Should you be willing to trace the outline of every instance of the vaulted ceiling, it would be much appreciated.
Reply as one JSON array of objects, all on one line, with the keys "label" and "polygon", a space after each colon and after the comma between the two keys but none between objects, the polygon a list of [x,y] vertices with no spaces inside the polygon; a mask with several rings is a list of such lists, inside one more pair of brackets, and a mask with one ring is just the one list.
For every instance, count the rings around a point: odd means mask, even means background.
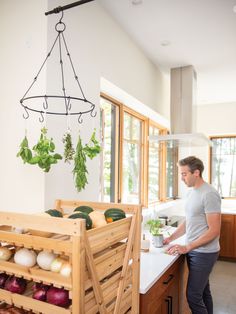
[{"label": "vaulted ceiling", "polygon": [[149,59],[161,69],[164,73],[169,73],[170,68],[178,67],[188,65],[193,65],[197,73],[197,104],[236,102],[236,0],[97,0],[121,26],[143,51]]}]

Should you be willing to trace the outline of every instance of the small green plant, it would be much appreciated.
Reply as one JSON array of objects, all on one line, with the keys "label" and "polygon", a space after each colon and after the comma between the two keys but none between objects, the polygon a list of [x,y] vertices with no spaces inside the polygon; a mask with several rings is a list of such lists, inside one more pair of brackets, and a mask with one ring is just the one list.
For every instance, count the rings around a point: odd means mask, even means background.
[{"label": "small green plant", "polygon": [[59,153],[54,153],[55,149],[55,145],[52,138],[51,139],[47,138],[47,130],[44,126],[41,130],[41,132],[40,137],[37,143],[33,146],[32,151],[29,147],[28,142],[26,135],[20,145],[20,149],[18,153],[17,152],[17,157],[21,157],[24,163],[27,163],[33,165],[37,164],[44,172],[49,172],[51,165],[56,164],[62,157]]},{"label": "small green plant", "polygon": [[149,220],[148,220],[146,224],[149,225],[149,232],[153,235],[155,236],[158,235],[162,234],[161,231],[162,224],[160,220],[158,219],[151,219]]}]

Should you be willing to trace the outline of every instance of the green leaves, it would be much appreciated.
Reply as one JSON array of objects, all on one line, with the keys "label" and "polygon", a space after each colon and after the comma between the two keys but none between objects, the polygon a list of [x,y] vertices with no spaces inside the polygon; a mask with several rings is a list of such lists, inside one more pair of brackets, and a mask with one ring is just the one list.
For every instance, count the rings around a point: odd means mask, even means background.
[{"label": "green leaves", "polygon": [[71,134],[68,132],[65,134],[64,135],[62,141],[64,144],[64,161],[68,163],[70,163],[71,159],[72,161],[75,153],[75,151],[73,147]]},{"label": "green leaves", "polygon": [[87,178],[88,170],[87,172],[86,161],[86,156],[83,147],[82,142],[80,136],[79,136],[74,159],[74,166],[73,173],[75,181],[75,185],[77,189],[78,193],[79,192],[86,187],[84,186],[88,183]]},{"label": "green leaves", "polygon": [[27,163],[33,165],[38,164],[39,167],[45,172],[49,172],[50,169],[52,164],[56,164],[58,160],[62,159],[61,155],[57,153],[54,153],[55,148],[55,144],[53,143],[53,139],[48,139],[46,135],[47,134],[47,130],[46,128],[42,128],[39,140],[33,147],[32,149],[34,153],[34,156],[28,145],[28,141],[26,137],[25,135],[25,137],[20,145],[20,150],[17,154],[17,157],[21,157],[24,163]]},{"label": "green leaves", "polygon": [[[96,132],[95,128],[88,143],[83,146],[82,141],[79,134],[77,146],[76,147],[76,152],[73,147],[72,140],[70,132],[65,133],[62,140],[64,144],[64,154],[63,152],[64,161],[70,163],[70,161],[74,160],[73,174],[75,182],[75,186],[78,192],[85,188],[86,184],[88,183],[87,176],[88,172],[86,164],[87,158],[93,159],[96,155],[100,153],[101,147],[96,137]],[[21,157],[24,163],[27,163],[33,165],[37,165],[45,172],[49,172],[52,165],[57,163],[63,157],[59,154],[54,152],[55,150],[55,145],[52,138],[47,138],[47,130],[44,126],[41,130],[40,138],[37,143],[33,146],[32,151],[29,147],[28,140],[26,136],[25,136],[20,145],[20,149],[18,153],[17,152],[17,157]]]},{"label": "green leaves", "polygon": [[97,130],[94,130],[90,139],[89,143],[85,145],[85,147],[83,149],[86,155],[91,159],[93,159],[96,155],[100,153],[101,149],[101,147],[95,137],[96,131]]},{"label": "green leaves", "polygon": [[96,140],[95,136],[96,130],[94,130],[90,139],[89,143],[84,146],[83,147],[82,141],[80,135],[79,136],[74,159],[74,166],[73,173],[75,181],[75,185],[77,189],[78,192],[85,188],[86,184],[88,183],[87,178],[88,170],[87,172],[86,161],[86,156],[92,159],[98,154],[100,153],[101,149],[101,148],[98,141]]},{"label": "green leaves", "polygon": [[17,152],[17,157],[21,157],[24,163],[29,163],[32,158],[32,153],[28,145],[28,140],[26,136],[25,136],[23,140],[20,145],[20,149],[18,153]]}]

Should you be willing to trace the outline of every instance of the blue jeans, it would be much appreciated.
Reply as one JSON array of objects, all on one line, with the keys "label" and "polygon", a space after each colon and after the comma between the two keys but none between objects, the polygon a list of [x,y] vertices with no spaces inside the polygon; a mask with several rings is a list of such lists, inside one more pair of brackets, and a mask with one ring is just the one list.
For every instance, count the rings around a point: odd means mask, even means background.
[{"label": "blue jeans", "polygon": [[211,253],[203,253],[192,251],[187,254],[187,261],[189,272],[187,287],[187,298],[189,306],[193,314],[213,314],[213,303],[212,296],[210,290],[209,280],[209,276],[216,261],[218,257],[219,252]]}]

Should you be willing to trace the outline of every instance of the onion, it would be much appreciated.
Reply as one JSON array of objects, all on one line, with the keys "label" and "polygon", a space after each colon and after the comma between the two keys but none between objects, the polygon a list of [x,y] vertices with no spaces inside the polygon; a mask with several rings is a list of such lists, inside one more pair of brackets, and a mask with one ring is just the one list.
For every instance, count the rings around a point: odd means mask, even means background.
[{"label": "onion", "polygon": [[65,260],[62,259],[58,257],[59,258],[54,259],[52,263],[51,262],[50,270],[53,272],[60,272],[60,270],[62,266],[65,261]]},{"label": "onion", "polygon": [[49,286],[41,283],[36,283],[35,285],[34,283],[33,290],[34,292],[32,296],[34,299],[42,301],[46,301],[46,295],[49,288]]},{"label": "onion", "polygon": [[30,250],[26,248],[22,248],[15,253],[14,258],[15,263],[28,267],[31,267],[35,265],[36,263],[36,253],[32,250]]},{"label": "onion", "polygon": [[23,294],[26,288],[27,282],[25,279],[16,277],[14,276],[10,276],[6,281],[4,287],[4,289],[9,291],[13,293]]},{"label": "onion", "polygon": [[48,291],[47,292],[46,300],[48,303],[56,305],[62,307],[67,307],[69,304],[69,292],[66,290],[62,288],[50,287]]},{"label": "onion", "polygon": [[7,279],[10,278],[8,277],[10,276],[5,273],[1,273],[0,276],[0,288],[3,288]]},{"label": "onion", "polygon": [[41,268],[45,270],[49,270],[51,269],[51,265],[54,259],[55,260],[57,256],[57,255],[53,253],[44,251],[42,251],[38,254],[37,259],[37,263],[39,266]]},{"label": "onion", "polygon": [[60,273],[62,276],[69,277],[71,273],[71,269],[72,271],[70,263],[67,262],[63,264],[60,270]]},{"label": "onion", "polygon": [[6,261],[9,260],[12,255],[12,251],[6,247],[0,247],[0,260]]}]

